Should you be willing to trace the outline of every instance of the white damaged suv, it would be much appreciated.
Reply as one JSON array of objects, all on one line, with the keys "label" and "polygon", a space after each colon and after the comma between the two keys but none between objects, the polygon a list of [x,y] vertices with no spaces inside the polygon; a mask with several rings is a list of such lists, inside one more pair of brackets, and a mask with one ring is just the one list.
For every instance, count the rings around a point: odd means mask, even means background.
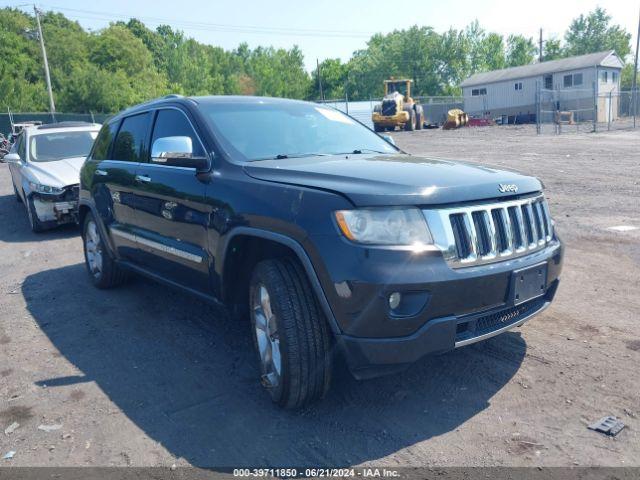
[{"label": "white damaged suv", "polygon": [[100,128],[99,124],[80,122],[63,122],[51,124],[27,127],[23,130],[13,146],[11,152],[4,157],[3,162],[8,163],[17,200],[25,204],[31,229],[36,233],[63,224],[77,221],[79,172],[91,148]]}]

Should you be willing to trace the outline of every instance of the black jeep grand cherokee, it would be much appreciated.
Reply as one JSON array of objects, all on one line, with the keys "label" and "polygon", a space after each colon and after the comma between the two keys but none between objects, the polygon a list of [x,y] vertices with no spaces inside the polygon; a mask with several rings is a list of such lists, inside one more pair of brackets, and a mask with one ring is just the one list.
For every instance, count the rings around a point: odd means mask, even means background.
[{"label": "black jeep grand cherokee", "polygon": [[186,98],[170,96],[125,110],[104,125],[81,172],[80,212],[87,268],[96,287],[107,288],[121,283],[129,271],[139,272],[212,301],[226,303],[234,314],[250,316],[263,382],[276,404],[293,408],[323,396],[328,388],[334,353],[340,352],[357,379],[397,371],[425,355],[452,349],[494,336],[524,322],[550,305],[558,285],[563,252],[537,179],[491,168],[409,155],[346,115],[314,103],[269,98],[231,97]]}]

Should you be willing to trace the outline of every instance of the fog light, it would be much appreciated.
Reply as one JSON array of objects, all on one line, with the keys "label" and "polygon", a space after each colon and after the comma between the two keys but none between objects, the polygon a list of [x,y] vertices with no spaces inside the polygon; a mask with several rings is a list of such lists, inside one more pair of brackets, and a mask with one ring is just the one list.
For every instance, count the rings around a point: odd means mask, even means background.
[{"label": "fog light", "polygon": [[393,310],[394,310],[399,307],[400,303],[401,303],[402,297],[401,293],[397,292],[395,292],[391,294],[390,293],[388,301],[389,303],[389,307]]}]

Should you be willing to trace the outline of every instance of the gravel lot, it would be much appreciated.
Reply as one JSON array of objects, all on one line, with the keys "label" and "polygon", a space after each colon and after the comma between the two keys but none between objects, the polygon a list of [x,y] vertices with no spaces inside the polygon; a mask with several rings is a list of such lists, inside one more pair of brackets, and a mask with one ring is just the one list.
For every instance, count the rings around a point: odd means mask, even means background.
[{"label": "gravel lot", "polygon": [[[606,228],[621,225],[640,226],[640,131],[538,137],[530,127],[493,127],[444,132],[439,130],[394,134],[399,145],[412,153],[463,159],[537,175],[544,180],[557,227],[568,247],[560,290],[552,307],[517,331],[441,356],[423,359],[404,374],[359,383],[343,372],[338,373],[326,401],[300,412],[283,412],[272,406],[259,384],[247,325],[229,323],[224,313],[185,295],[142,279],[114,291],[99,291],[90,286],[84,269],[79,231],[72,227],[37,235],[30,232],[23,206],[15,202],[7,166],[0,164],[0,455],[15,449],[13,460],[0,460],[0,466],[147,465],[253,466],[390,465],[519,465],[640,465],[640,332],[640,230],[619,233]],[[585,425],[609,413],[620,417],[628,426],[614,440],[587,429]],[[11,433],[3,433],[14,421],[20,426]],[[60,427],[49,432],[38,429],[39,425]]]}]

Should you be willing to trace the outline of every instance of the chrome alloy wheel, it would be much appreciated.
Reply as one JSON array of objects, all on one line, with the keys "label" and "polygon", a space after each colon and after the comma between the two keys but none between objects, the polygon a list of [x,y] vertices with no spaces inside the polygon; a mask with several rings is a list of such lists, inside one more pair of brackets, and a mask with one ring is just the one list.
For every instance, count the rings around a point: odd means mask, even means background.
[{"label": "chrome alloy wheel", "polygon": [[85,235],[85,251],[88,264],[91,274],[97,277],[102,273],[102,265],[103,255],[100,237],[98,232],[96,223],[91,219],[87,224]]},{"label": "chrome alloy wheel", "polygon": [[279,386],[282,372],[282,365],[280,347],[280,341],[276,318],[272,310],[270,298],[267,288],[263,284],[259,284],[254,291],[251,305],[254,324],[256,342],[260,358],[263,385],[268,388],[275,388]]}]

